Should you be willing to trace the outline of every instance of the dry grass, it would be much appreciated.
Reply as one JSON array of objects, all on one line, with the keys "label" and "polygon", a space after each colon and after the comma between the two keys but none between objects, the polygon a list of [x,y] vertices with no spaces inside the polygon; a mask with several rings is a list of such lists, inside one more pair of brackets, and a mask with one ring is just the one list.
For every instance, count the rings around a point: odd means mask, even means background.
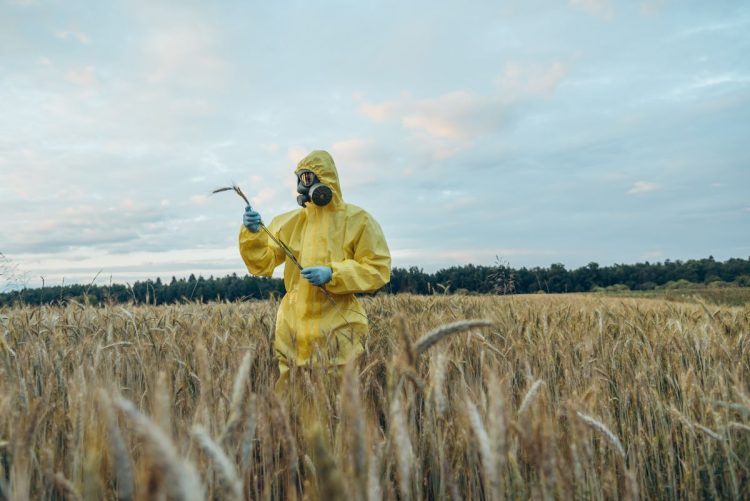
[{"label": "dry grass", "polygon": [[384,296],[364,299],[372,324],[364,358],[336,372],[312,367],[291,371],[287,393],[276,396],[272,390],[278,374],[271,346],[276,304],[272,302],[158,307],[116,307],[19,308],[0,311],[0,499],[325,499],[342,496],[353,499],[529,499],[742,498],[750,493],[750,309],[589,296],[447,297]]}]

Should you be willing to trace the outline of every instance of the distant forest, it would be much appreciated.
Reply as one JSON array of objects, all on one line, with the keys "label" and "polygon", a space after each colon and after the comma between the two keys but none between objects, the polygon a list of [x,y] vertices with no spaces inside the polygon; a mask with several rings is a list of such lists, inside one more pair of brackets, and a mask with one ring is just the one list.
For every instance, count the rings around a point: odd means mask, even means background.
[{"label": "distant forest", "polygon": [[[393,269],[390,283],[381,290],[385,293],[445,294],[496,294],[585,292],[603,290],[648,290],[670,288],[685,288],[698,285],[717,287],[750,287],[750,259],[733,258],[721,263],[711,257],[699,260],[671,261],[603,266],[593,263],[570,271],[562,264],[540,267],[514,269],[500,261],[494,266],[465,265],[440,270],[434,273],[427,273],[417,267]],[[62,303],[71,300],[92,304],[113,303],[166,304],[188,301],[202,302],[265,299],[273,295],[280,298],[285,292],[282,279],[262,278],[232,274],[223,278],[203,277],[173,278],[168,282],[157,280],[138,281],[131,285],[71,285],[19,290],[0,294],[0,306],[19,304],[43,304]]]}]

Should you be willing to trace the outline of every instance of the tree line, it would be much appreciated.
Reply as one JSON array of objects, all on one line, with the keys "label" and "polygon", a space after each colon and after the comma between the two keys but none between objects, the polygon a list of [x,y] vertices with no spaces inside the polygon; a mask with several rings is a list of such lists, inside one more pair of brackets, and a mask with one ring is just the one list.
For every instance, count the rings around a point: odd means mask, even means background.
[{"label": "tree line", "polygon": [[424,294],[444,291],[486,293],[529,293],[544,292],[549,293],[588,292],[603,289],[628,290],[651,290],[659,288],[680,288],[700,285],[729,286],[750,286],[750,259],[732,258],[720,263],[711,256],[704,259],[682,261],[678,260],[652,263],[620,264],[605,266],[592,262],[585,266],[570,271],[562,264],[556,263],[546,267],[539,267],[515,269],[501,262],[493,266],[481,266],[469,265],[452,267],[429,274],[414,266],[406,270],[397,268],[393,270],[390,287],[392,292],[410,292]]},{"label": "tree line", "polygon": [[[601,266],[593,262],[585,266],[571,270],[558,263],[545,267],[521,268],[515,269],[500,260],[491,266],[466,265],[452,267],[429,274],[419,267],[393,268],[390,283],[381,291],[385,293],[413,293],[418,294],[453,293],[504,294],[544,292],[549,293],[585,292],[603,289],[618,290],[645,290],[688,287],[699,284],[720,287],[750,287],[750,259],[734,258],[721,262],[711,257],[705,259]],[[188,301],[204,302],[266,299],[272,296],[280,297],[285,293],[283,280],[233,274],[220,278],[187,277],[164,282],[160,279],[136,282],[132,285],[73,285],[22,289],[0,294],[0,307],[20,303],[35,305],[61,303],[73,300],[90,304],[114,303],[167,304]]]}]

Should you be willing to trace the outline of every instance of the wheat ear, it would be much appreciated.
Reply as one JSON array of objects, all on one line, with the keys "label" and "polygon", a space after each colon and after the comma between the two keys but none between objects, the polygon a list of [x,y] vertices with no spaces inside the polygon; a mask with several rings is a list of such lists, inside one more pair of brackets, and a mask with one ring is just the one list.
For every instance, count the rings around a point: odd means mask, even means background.
[{"label": "wheat ear", "polygon": [[399,480],[399,486],[402,499],[411,499],[411,479],[412,465],[414,461],[414,454],[408,430],[406,417],[402,407],[400,395],[397,393],[394,397],[390,410],[390,423],[392,439],[396,446]]},{"label": "wheat ear", "polygon": [[353,358],[346,365],[343,377],[343,412],[353,429],[353,436],[351,441],[353,446],[354,463],[356,480],[362,491],[364,498],[364,492],[366,472],[366,439],[365,435],[366,429],[359,386],[359,380],[357,368],[357,359]]},{"label": "wheat ear", "polygon": [[233,384],[233,388],[228,420],[221,435],[220,442],[223,447],[227,448],[243,417],[243,402],[248,378],[253,362],[255,349],[251,348],[244,356],[241,363]]},{"label": "wheat ear", "polygon": [[313,455],[315,459],[315,468],[318,478],[318,482],[320,495],[320,499],[329,500],[347,499],[347,497],[341,472],[336,463],[334,458],[325,443],[324,435],[320,425],[315,425],[310,438],[312,443]]},{"label": "wheat ear", "polygon": [[444,417],[448,409],[448,404],[444,388],[446,376],[446,372],[447,360],[443,352],[439,352],[435,359],[434,368],[434,372],[430,379],[432,387],[433,402],[438,416]]},{"label": "wheat ear", "polygon": [[227,456],[220,446],[209,436],[205,428],[200,425],[194,425],[192,431],[192,435],[196,438],[199,445],[206,455],[210,457],[213,463],[217,465],[221,483],[229,495],[229,498],[240,501],[242,498],[242,484],[238,477],[235,465]]},{"label": "wheat ear", "polygon": [[576,413],[577,417],[587,425],[602,434],[622,458],[624,461],[626,458],[626,453],[619,439],[606,425],[592,417],[578,411]]},{"label": "wheat ear", "polygon": [[382,442],[375,447],[375,448],[369,462],[367,484],[367,501],[381,501],[383,498],[382,488],[380,483],[381,467],[382,454],[384,447],[384,443]]},{"label": "wheat ear", "polygon": [[101,410],[104,416],[106,428],[109,438],[109,448],[114,462],[114,466],[117,489],[117,496],[119,500],[124,501],[132,500],[134,497],[135,487],[132,460],[117,422],[117,418],[112,407],[112,403],[109,397],[103,390],[99,390],[98,395]]},{"label": "wheat ear", "polygon": [[518,415],[521,416],[526,412],[536,398],[542,386],[545,384],[543,380],[539,379],[540,380],[535,381],[525,396],[520,406],[518,411]]},{"label": "wheat ear", "polygon": [[54,484],[58,491],[62,494],[63,498],[67,501],[78,501],[82,499],[80,495],[73,484],[62,474],[62,473],[58,472],[53,475],[53,480]]},{"label": "wheat ear", "polygon": [[166,475],[166,485],[170,496],[177,500],[196,501],[204,499],[204,489],[197,472],[192,464],[182,460],[173,443],[160,427],[153,421],[141,413],[132,402],[123,398],[116,398],[113,404],[134,423],[136,433],[147,442],[155,465],[164,471]]},{"label": "wheat ear", "polygon": [[483,473],[485,484],[485,489],[490,492],[492,499],[499,499],[499,488],[500,482],[497,473],[497,461],[495,451],[492,446],[487,432],[482,422],[481,417],[477,407],[467,394],[465,400],[465,406],[472,431],[476,439],[483,467]]},{"label": "wheat ear", "polygon": [[418,339],[414,346],[414,350],[417,357],[446,337],[453,334],[466,331],[474,328],[483,327],[488,327],[494,325],[490,320],[464,320],[440,326],[432,330]]}]

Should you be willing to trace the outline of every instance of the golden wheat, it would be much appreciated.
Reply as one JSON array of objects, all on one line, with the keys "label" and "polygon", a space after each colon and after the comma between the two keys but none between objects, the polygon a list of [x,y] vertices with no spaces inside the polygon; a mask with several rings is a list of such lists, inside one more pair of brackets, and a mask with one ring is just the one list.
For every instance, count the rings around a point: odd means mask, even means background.
[{"label": "golden wheat", "polygon": [[515,499],[538,498],[652,499],[744,498],[750,488],[750,308],[581,295],[496,297],[388,295],[362,298],[371,323],[364,354],[341,371],[314,366],[291,369],[286,394],[273,390],[279,374],[272,346],[277,301],[160,306],[5,307],[0,316],[0,499],[222,499],[325,499],[342,496],[353,499]]}]

